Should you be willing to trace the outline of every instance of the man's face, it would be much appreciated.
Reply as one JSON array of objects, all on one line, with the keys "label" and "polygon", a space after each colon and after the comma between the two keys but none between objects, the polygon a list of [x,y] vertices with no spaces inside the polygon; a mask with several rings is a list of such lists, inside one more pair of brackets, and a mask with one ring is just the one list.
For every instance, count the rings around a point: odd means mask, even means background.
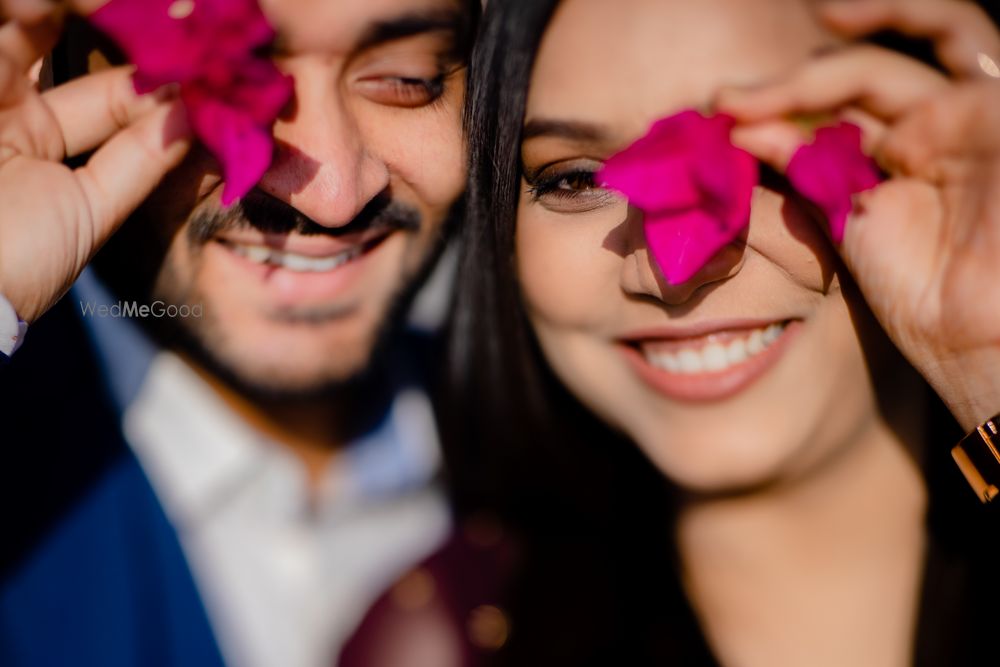
[{"label": "man's face", "polygon": [[221,207],[218,168],[204,153],[196,152],[140,210],[110,254],[113,262],[138,268],[152,285],[152,297],[176,305],[202,305],[204,316],[177,322],[210,359],[245,385],[270,393],[293,394],[314,392],[350,379],[366,368],[380,334],[400,296],[411,290],[440,246],[443,225],[464,184],[464,149],[460,120],[464,89],[467,6],[462,0],[264,0],[263,7],[280,34],[278,66],[295,78],[295,99],[275,126],[275,161],[257,189],[231,210]]}]

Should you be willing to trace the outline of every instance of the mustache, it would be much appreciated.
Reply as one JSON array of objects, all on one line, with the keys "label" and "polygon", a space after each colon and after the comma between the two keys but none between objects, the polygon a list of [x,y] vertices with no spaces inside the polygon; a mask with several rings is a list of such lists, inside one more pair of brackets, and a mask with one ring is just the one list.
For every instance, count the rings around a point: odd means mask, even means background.
[{"label": "mustache", "polygon": [[337,227],[329,227],[316,222],[292,206],[259,190],[254,190],[230,208],[203,210],[195,213],[190,222],[187,233],[189,241],[194,245],[203,245],[215,237],[227,231],[254,229],[264,234],[318,236],[340,237],[365,232],[417,231],[420,227],[421,216],[418,210],[411,206],[394,200],[386,193],[381,194],[370,201],[349,224]]}]

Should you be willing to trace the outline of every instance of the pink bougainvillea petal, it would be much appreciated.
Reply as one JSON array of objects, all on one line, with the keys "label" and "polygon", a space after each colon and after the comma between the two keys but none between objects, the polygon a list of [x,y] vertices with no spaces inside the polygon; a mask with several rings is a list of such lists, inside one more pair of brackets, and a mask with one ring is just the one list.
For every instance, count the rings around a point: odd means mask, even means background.
[{"label": "pink bougainvillea petal", "polygon": [[630,203],[643,210],[668,210],[685,209],[698,204],[702,200],[698,185],[687,159],[666,155],[654,161],[646,161],[625,153],[621,153],[609,159],[597,176],[598,180],[628,195]]},{"label": "pink bougainvillea petal", "polygon": [[219,161],[225,182],[223,200],[227,205],[253,188],[269,167],[273,152],[272,126],[293,93],[292,80],[280,72],[273,62],[258,55],[258,50],[271,42],[275,34],[255,0],[112,0],[91,15],[90,21],[114,40],[136,66],[134,81],[138,93],[146,93],[168,84],[178,84],[196,135]]},{"label": "pink bougainvillea petal", "polygon": [[632,205],[644,211],[644,229],[649,249],[665,278],[672,284],[679,284],[691,278],[720,250],[737,238],[749,222],[753,188],[758,184],[759,174],[756,158],[732,145],[730,137],[735,122],[731,117],[720,115],[707,117],[694,110],[687,110],[655,123],[647,134],[620,153],[610,158],[597,177],[599,181],[624,194]]},{"label": "pink bougainvillea petal", "polygon": [[720,224],[711,214],[704,210],[693,208],[687,211],[661,217],[647,216],[644,227],[648,246],[668,282],[674,285],[682,284],[699,272],[719,251],[733,240],[732,232]]},{"label": "pink bougainvillea petal", "polygon": [[877,164],[862,151],[862,131],[858,126],[848,123],[841,123],[835,126],[818,129],[813,143],[801,147],[794,155],[787,168],[787,177],[797,191],[817,205],[826,215],[833,240],[838,244],[842,242],[848,219],[853,207],[852,196],[878,186],[882,179]]},{"label": "pink bougainvillea petal", "polygon": [[207,99],[189,106],[192,127],[204,140],[206,147],[219,159],[225,184],[222,196],[222,203],[227,206],[238,198],[243,196],[258,183],[270,165],[273,151],[273,143],[270,133],[261,127],[249,114],[238,108],[233,108],[215,99]]}]

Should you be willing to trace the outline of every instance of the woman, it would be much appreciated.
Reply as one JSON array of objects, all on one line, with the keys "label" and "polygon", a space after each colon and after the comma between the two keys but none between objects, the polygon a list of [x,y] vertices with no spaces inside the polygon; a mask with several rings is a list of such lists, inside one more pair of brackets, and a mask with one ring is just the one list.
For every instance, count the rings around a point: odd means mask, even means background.
[{"label": "woman", "polygon": [[[1000,300],[991,254],[1000,248],[1000,133],[995,112],[1000,83],[991,79],[1000,53],[1000,37],[981,11],[951,0],[820,2],[809,1],[508,0],[491,3],[471,81],[472,177],[469,224],[455,338],[461,395],[477,399],[465,412],[466,438],[516,461],[515,443],[529,443],[536,479],[526,481],[523,464],[509,466],[525,488],[562,490],[561,480],[587,485],[586,463],[632,440],[669,483],[657,485],[621,452],[600,478],[627,528],[597,520],[594,543],[615,539],[630,621],[609,635],[579,630],[556,651],[533,655],[549,631],[536,607],[540,576],[530,574],[509,646],[512,664],[642,664],[656,656],[667,664],[780,665],[955,665],[984,659],[991,623],[1000,619],[989,601],[997,590],[988,568],[995,532],[953,467],[947,452],[956,440],[919,370],[967,432],[1000,409],[996,376],[1000,319],[990,314]],[[681,285],[667,283],[647,252],[640,213],[595,177],[604,162],[641,136],[656,120],[690,108],[715,107],[738,117],[734,140],[771,168],[755,193],[749,230]],[[859,199],[841,248],[830,243],[819,217],[781,175],[794,149],[806,140],[790,116],[844,116],[864,127],[868,146],[892,179]],[[933,39],[940,69],[854,39],[885,28]],[[584,593],[565,612],[587,606]],[[519,612],[531,619],[517,635]],[[570,478],[563,467],[585,469]]]}]

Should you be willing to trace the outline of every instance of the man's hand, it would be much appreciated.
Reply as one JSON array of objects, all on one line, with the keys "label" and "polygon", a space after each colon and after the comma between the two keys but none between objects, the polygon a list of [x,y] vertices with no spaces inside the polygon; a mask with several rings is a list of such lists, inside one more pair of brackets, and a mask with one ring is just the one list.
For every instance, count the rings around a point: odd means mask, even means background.
[{"label": "man's hand", "polygon": [[1000,410],[1000,79],[993,78],[1000,55],[1000,34],[987,16],[972,3],[961,0],[836,0],[821,4],[821,15],[831,28],[850,39],[887,28],[931,41],[948,76],[897,53],[867,45],[851,45],[812,60],[783,80],[755,90],[728,90],[720,96],[719,107],[744,123],[735,140],[759,157],[782,170],[802,141],[801,131],[786,119],[796,114],[837,112],[864,127],[869,152],[891,176],[888,181],[856,198],[856,210],[848,221],[841,254],[873,311],[895,343],[938,392],[965,427],[971,429]]},{"label": "man's hand", "polygon": [[[43,0],[0,0],[0,291],[13,305],[20,317],[29,322],[38,318],[68,290],[88,262],[131,212],[151,193],[166,173],[181,161],[191,144],[183,106],[167,93],[139,97],[133,92],[130,68],[120,68],[85,77],[40,94],[27,76],[31,68],[57,42],[65,7]],[[63,159],[94,151],[87,164],[73,171],[64,165]],[[75,2],[73,9],[87,10],[101,3],[91,0],[89,8]]]}]

